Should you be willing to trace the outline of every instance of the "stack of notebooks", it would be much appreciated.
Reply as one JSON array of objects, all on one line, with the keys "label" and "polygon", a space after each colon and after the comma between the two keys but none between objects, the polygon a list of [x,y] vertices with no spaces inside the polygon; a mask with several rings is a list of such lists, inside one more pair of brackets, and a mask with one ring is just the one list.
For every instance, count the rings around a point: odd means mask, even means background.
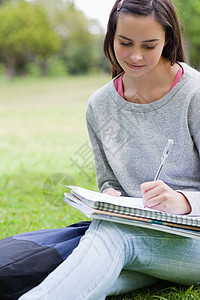
[{"label": "stack of notebooks", "polygon": [[124,197],[116,197],[75,186],[69,186],[71,193],[65,193],[64,201],[73,207],[79,210],[89,218],[102,220],[120,223],[162,231],[187,237],[200,239],[200,216],[176,215],[154,210],[144,207],[142,198]]}]

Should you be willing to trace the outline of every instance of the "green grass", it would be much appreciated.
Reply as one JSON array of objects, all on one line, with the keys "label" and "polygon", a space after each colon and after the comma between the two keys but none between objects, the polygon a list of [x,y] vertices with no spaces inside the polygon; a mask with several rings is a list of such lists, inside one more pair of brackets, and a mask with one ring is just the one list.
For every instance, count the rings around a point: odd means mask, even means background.
[{"label": "green grass", "polygon": [[[91,94],[109,80],[109,75],[70,77],[55,79],[18,79],[9,83],[0,81],[1,94],[0,99],[0,219],[0,239],[17,233],[42,229],[65,227],[70,224],[87,219],[83,214],[64,204],[62,197],[65,183],[71,183],[97,190],[91,149],[87,148],[88,137],[85,122],[85,111],[88,99]],[[140,300],[155,299],[200,299],[200,289],[193,286],[190,291],[187,288],[164,282],[153,287],[117,297],[110,297],[110,299],[136,299]],[[52,175],[61,182],[52,190],[49,179]],[[77,160],[78,165],[72,165],[72,160]],[[83,157],[80,155],[85,148],[87,150]],[[56,198],[56,203],[51,204]]]},{"label": "green grass", "polygon": [[[83,173],[79,174],[80,170],[77,166],[72,167],[72,162],[70,158],[77,159],[77,153],[88,141],[88,137],[85,122],[85,110],[89,96],[99,87],[107,81],[108,77],[104,76],[97,77],[91,76],[89,77],[68,77],[61,79],[17,80],[11,83],[0,83],[1,92],[0,103],[1,108],[0,113],[0,223],[1,228],[0,238],[16,233],[44,228],[49,228],[62,227],[81,220],[85,217],[82,214],[67,206],[64,206],[63,200],[61,207],[52,206],[43,196],[42,192],[44,183],[47,178],[53,174],[58,173],[64,173],[68,176],[73,178],[78,185],[87,186],[96,189],[96,183],[93,166],[91,170],[84,170],[89,174],[90,178]],[[81,160],[78,165],[84,165]],[[92,160],[92,152],[90,156]]]}]

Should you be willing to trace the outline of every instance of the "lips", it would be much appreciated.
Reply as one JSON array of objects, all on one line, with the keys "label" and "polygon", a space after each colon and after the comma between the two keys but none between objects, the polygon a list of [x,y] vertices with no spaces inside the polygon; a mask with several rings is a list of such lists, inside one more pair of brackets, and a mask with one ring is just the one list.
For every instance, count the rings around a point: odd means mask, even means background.
[{"label": "lips", "polygon": [[127,64],[129,68],[133,69],[138,70],[142,69],[145,65],[139,65],[131,64],[127,62],[125,63]]}]

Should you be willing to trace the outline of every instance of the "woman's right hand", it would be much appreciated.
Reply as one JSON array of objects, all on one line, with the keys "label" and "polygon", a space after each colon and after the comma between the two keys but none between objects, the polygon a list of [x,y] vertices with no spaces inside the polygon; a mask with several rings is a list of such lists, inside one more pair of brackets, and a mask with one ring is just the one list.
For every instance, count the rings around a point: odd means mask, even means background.
[{"label": "woman's right hand", "polygon": [[109,189],[104,192],[104,193],[112,196],[119,197],[121,196],[121,192],[118,191],[112,188],[109,188]]}]

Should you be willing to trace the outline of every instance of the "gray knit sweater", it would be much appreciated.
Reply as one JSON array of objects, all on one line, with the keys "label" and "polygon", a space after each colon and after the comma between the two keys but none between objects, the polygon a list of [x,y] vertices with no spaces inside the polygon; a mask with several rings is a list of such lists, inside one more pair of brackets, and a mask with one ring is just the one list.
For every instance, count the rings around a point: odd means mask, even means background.
[{"label": "gray knit sweater", "polygon": [[118,93],[115,88],[113,80],[94,93],[89,100],[86,112],[86,117],[89,134],[93,149],[98,187],[102,192],[111,187],[122,192],[123,195],[141,197],[140,185],[141,183],[153,180],[160,164],[162,154],[168,139],[174,139],[174,145],[167,160],[164,165],[159,178],[175,190],[183,192],[190,202],[192,209],[191,214],[196,214],[200,215],[200,73],[183,63],[181,63],[184,71],[184,75],[177,85],[166,95],[161,99],[149,104],[137,104],[125,101]]}]

